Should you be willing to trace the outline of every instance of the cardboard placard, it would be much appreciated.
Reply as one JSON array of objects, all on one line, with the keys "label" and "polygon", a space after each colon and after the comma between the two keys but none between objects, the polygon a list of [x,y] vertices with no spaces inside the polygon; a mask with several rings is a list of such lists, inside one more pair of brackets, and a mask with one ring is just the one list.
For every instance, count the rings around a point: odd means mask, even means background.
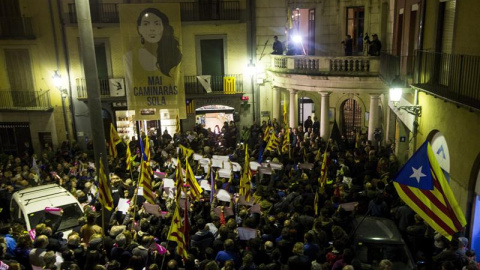
[{"label": "cardboard placard", "polygon": [[230,202],[231,200],[231,195],[225,190],[222,189],[218,190],[218,191],[216,196],[219,201],[221,201]]},{"label": "cardboard placard", "polygon": [[357,202],[348,202],[350,203],[345,203],[338,205],[341,207],[346,211],[350,211],[348,212],[355,211],[353,210],[357,207],[359,203]]},{"label": "cardboard placard", "polygon": [[164,190],[166,188],[173,188],[175,184],[173,179],[168,178],[164,178],[163,181],[163,186]]},{"label": "cardboard placard", "polygon": [[272,169],[275,170],[282,170],[283,168],[283,164],[278,162],[270,162],[269,164]]},{"label": "cardboard placard", "polygon": [[205,190],[210,191],[211,191],[211,186],[209,181],[207,180],[201,180],[200,183],[200,187]]},{"label": "cardboard placard", "polygon": [[219,159],[212,159],[211,162],[212,160],[212,165],[210,166],[217,168],[222,168],[223,166],[223,161]]},{"label": "cardboard placard", "polygon": [[223,155],[214,155],[213,154],[212,159],[215,159],[225,161],[229,161],[230,159],[228,155],[227,156]]},{"label": "cardboard placard", "polygon": [[240,240],[250,240],[248,239],[256,238],[257,234],[257,231],[254,229],[243,227],[238,227],[237,230],[239,237]]},{"label": "cardboard placard", "polygon": [[[224,207],[224,216],[226,217],[231,216],[235,213],[233,213],[233,209],[232,209],[229,207]],[[221,211],[221,207],[219,206],[215,208],[214,211],[215,214],[220,217]]]},{"label": "cardboard placard", "polygon": [[245,196],[241,195],[240,197],[239,195],[238,203],[237,201],[238,205],[244,205],[253,206],[254,202],[254,200],[253,196],[250,197],[250,201],[248,203],[245,199]]},{"label": "cardboard placard", "polygon": [[153,215],[157,217],[160,217],[161,215],[161,209],[159,205],[153,204],[152,204],[145,202],[143,205],[144,208],[146,212]]},{"label": "cardboard placard", "polygon": [[120,198],[117,206],[118,211],[120,211],[125,214],[127,213],[130,205],[130,201],[126,199],[122,198]]},{"label": "cardboard placard", "polygon": [[261,168],[261,164],[257,162],[253,161],[250,161],[250,169],[256,171],[257,171],[260,166]]},{"label": "cardboard placard", "polygon": [[232,170],[235,172],[240,172],[242,169],[241,165],[239,163],[235,162],[231,162],[232,166]]},{"label": "cardboard placard", "polygon": [[252,213],[256,213],[261,214],[261,209],[259,204],[254,204],[251,208],[250,206],[249,212]]},{"label": "cardboard placard", "polygon": [[220,169],[218,170],[219,174],[219,177],[222,178],[227,178],[227,179],[231,177],[231,175],[232,171],[229,169]]},{"label": "cardboard placard", "polygon": [[298,165],[299,170],[300,169],[303,169],[312,170],[314,166],[314,164],[312,163],[302,163]]}]

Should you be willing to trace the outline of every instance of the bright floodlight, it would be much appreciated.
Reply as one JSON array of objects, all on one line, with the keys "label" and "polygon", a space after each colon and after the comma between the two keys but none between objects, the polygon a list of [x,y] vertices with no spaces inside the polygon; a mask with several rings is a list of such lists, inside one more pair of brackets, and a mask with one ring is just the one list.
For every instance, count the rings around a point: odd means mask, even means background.
[{"label": "bright floodlight", "polygon": [[302,42],[302,38],[301,36],[297,34],[297,35],[292,36],[292,41],[296,43],[300,43]]},{"label": "bright floodlight", "polygon": [[401,98],[402,94],[402,88],[391,88],[389,92],[390,100],[394,102],[399,102]]},{"label": "bright floodlight", "polygon": [[57,72],[59,71],[55,71],[54,75],[52,76],[53,82],[55,87],[59,89],[62,87],[62,80],[61,75]]}]

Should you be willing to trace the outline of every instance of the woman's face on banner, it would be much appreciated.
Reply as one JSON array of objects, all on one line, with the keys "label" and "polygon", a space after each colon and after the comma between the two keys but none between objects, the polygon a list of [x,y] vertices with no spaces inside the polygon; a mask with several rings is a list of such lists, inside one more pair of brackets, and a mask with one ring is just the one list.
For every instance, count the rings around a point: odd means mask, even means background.
[{"label": "woman's face on banner", "polygon": [[164,28],[161,18],[156,15],[152,13],[146,13],[142,18],[141,23],[138,27],[138,30],[140,34],[144,39],[146,42],[151,43],[155,43],[159,42],[163,34]]}]

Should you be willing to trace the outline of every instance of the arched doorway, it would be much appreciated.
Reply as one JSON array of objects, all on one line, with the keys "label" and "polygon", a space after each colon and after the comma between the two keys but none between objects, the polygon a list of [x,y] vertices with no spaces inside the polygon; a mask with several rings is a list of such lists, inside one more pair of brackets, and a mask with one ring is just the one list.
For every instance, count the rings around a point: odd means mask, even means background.
[{"label": "arched doorway", "polygon": [[353,139],[357,130],[361,130],[362,110],[359,103],[355,99],[351,98],[345,100],[341,105],[341,121],[342,133],[349,139]]}]

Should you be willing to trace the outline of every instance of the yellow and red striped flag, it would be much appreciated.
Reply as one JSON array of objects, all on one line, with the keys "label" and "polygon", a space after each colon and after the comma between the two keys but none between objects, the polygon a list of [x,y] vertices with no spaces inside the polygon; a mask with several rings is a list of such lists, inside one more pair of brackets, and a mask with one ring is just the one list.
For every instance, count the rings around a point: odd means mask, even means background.
[{"label": "yellow and red striped flag", "polygon": [[185,177],[186,182],[190,187],[190,195],[192,199],[192,201],[198,201],[201,197],[203,190],[198,183],[195,177],[191,167],[189,164],[188,159],[186,159],[186,179]]},{"label": "yellow and red striped flag", "polygon": [[122,141],[117,132],[113,124],[114,123],[111,123],[110,128],[109,148],[109,154],[115,158],[118,156],[118,151],[117,153],[116,145],[120,143]]},{"label": "yellow and red striped flag", "polygon": [[140,186],[143,187],[143,195],[147,202],[151,204],[155,204],[155,200],[154,195],[152,189],[152,179],[153,171],[150,165],[150,164],[149,160],[148,162],[142,159],[141,166],[141,171]]},{"label": "yellow and red striped flag", "polygon": [[271,134],[270,138],[265,149],[265,150],[270,151],[275,151],[277,148],[280,142],[280,138],[278,138],[274,133],[272,134]]},{"label": "yellow and red striped flag", "polygon": [[[327,150],[326,148],[323,157],[323,159],[321,169],[321,175],[319,179],[319,182],[322,188],[325,184],[327,179]],[[320,151],[320,150],[321,149],[317,150]]]},{"label": "yellow and red striped flag", "polygon": [[128,143],[127,142],[126,157],[126,169],[129,170],[131,169],[133,159],[132,156],[130,148]]},{"label": "yellow and red striped flag", "polygon": [[394,180],[394,185],[399,195],[406,204],[419,215],[435,230],[450,240],[455,233],[463,230],[466,223],[465,217],[451,189],[428,141],[426,141],[413,155],[401,169]]},{"label": "yellow and red striped flag", "polygon": [[288,128],[287,128],[284,135],[282,145],[282,151],[283,153],[287,153],[289,151],[290,147],[290,132]]},{"label": "yellow and red striped flag", "polygon": [[168,240],[175,241],[177,244],[177,248],[176,250],[178,255],[185,259],[187,258],[187,251],[183,225],[182,220],[180,214],[180,207],[177,202],[172,220],[167,238]]},{"label": "yellow and red striped flag", "polygon": [[176,120],[176,128],[175,132],[176,134],[180,134],[181,132],[181,125],[179,117],[179,116],[177,113]]},{"label": "yellow and red striped flag", "polygon": [[245,148],[245,163],[243,169],[243,171],[240,182],[240,188],[239,192],[241,196],[242,195],[245,196],[245,200],[248,202],[250,201],[251,193],[251,178],[252,176],[250,168],[250,160],[248,152],[248,146],[246,143]]},{"label": "yellow and red striped flag", "polygon": [[268,142],[270,138],[273,128],[274,127],[272,127],[268,125],[265,129],[264,132],[263,140],[266,142]]},{"label": "yellow and red striped flag", "polygon": [[112,196],[111,191],[110,185],[106,174],[105,173],[102,159],[101,157],[99,162],[100,164],[98,179],[99,177],[99,200],[102,206],[109,211],[110,211],[114,208],[114,204]]},{"label": "yellow and red striped flag", "polygon": [[175,176],[176,180],[175,182],[176,194],[176,203],[179,204],[181,197],[181,192],[184,191],[184,187],[183,184],[184,182],[183,177],[183,173],[181,165],[181,163],[178,157],[177,158],[177,164]]}]

